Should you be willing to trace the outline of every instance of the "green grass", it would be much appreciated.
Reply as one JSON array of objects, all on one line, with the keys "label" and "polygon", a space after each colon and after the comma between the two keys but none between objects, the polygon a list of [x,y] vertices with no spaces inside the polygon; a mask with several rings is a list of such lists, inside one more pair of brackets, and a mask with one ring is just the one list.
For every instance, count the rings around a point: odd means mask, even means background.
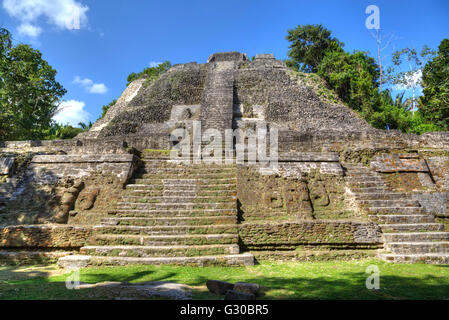
[{"label": "green grass", "polygon": [[[186,284],[193,287],[193,299],[218,299],[222,298],[208,293],[204,283],[209,279],[214,279],[232,282],[245,281],[258,283],[264,287],[265,295],[260,299],[449,299],[449,266],[417,264],[412,265],[387,263],[376,260],[309,262],[264,262],[259,265],[248,267],[192,267],[170,266],[140,266],[88,268],[81,270],[81,282],[93,283],[111,281],[137,283],[147,281],[170,281]],[[95,289],[67,290],[64,283],[68,274],[52,274],[58,267],[52,266],[46,268],[0,267],[0,299],[114,299],[104,293],[94,292]],[[365,282],[368,275],[364,272],[369,265],[377,265],[380,270],[380,290],[366,290]]]}]

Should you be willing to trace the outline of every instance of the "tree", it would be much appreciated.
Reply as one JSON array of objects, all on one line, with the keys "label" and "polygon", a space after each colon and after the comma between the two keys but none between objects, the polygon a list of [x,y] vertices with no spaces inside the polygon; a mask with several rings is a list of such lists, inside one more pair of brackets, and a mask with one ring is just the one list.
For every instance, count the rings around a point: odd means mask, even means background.
[{"label": "tree", "polygon": [[290,59],[287,63],[290,67],[303,72],[317,72],[319,65],[327,52],[332,51],[343,52],[342,47],[345,45],[337,39],[331,36],[331,31],[320,25],[300,25],[295,29],[288,30],[287,40],[291,42],[288,53]]},{"label": "tree", "polygon": [[64,125],[59,124],[55,122],[53,122],[51,126],[47,129],[43,131],[43,138],[44,140],[65,139],[71,139],[78,135],[78,134],[83,132],[86,130],[82,130],[84,129],[78,127],[74,127],[68,124]]},{"label": "tree", "polygon": [[331,51],[326,53],[322,61],[318,67],[318,73],[328,84],[331,88],[335,90],[341,99],[345,102],[353,109],[360,112],[366,119],[375,111],[376,104],[380,104],[380,98],[377,91],[378,83],[379,69],[374,59],[370,57],[364,52],[357,51],[352,54],[344,52],[335,51]]},{"label": "tree", "polygon": [[89,123],[87,124],[83,122],[79,122],[78,125],[82,130],[84,132],[89,130],[93,125],[93,123],[89,121]]},{"label": "tree", "polygon": [[7,30],[0,28],[0,140],[10,140],[39,139],[43,138],[45,130],[49,129],[52,123],[52,118],[58,107],[59,100],[67,91],[55,80],[56,72],[43,58],[41,53],[27,45],[12,45],[11,35]]},{"label": "tree", "polygon": [[[417,52],[414,48],[405,48],[399,51],[394,52],[392,60],[394,67],[390,68],[389,70],[391,82],[397,87],[406,90],[412,90],[412,112],[414,112],[416,108],[416,90],[421,85],[422,71],[423,67],[426,63],[435,53],[428,46],[424,46],[419,54]],[[394,71],[399,68],[404,64],[406,64],[406,70]]]},{"label": "tree", "polygon": [[166,61],[154,67],[149,67],[138,73],[133,72],[127,76],[127,85],[128,85],[133,81],[143,77],[144,78],[146,78],[150,80],[154,80],[156,79],[162,74],[170,69],[172,65],[169,61]]},{"label": "tree", "polygon": [[377,28],[375,33],[371,33],[372,37],[376,40],[377,50],[377,62],[379,66],[379,93],[382,92],[383,76],[383,55],[382,53],[390,44],[393,41],[394,37],[393,35],[382,35],[382,30]]},{"label": "tree", "polygon": [[429,121],[431,121],[440,128],[444,130],[449,130],[449,39],[443,39],[439,46],[437,55],[424,66],[422,81],[423,91],[423,95],[420,100],[419,110],[423,117]]}]

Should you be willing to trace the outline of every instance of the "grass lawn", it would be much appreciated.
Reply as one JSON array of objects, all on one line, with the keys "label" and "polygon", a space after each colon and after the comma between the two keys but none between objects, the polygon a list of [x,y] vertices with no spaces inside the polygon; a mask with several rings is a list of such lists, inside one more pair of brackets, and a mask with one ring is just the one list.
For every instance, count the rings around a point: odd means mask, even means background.
[{"label": "grass lawn", "polygon": [[[136,283],[148,281],[170,281],[185,284],[193,288],[193,299],[221,299],[222,297],[209,294],[205,285],[206,280],[211,279],[233,282],[244,281],[258,283],[265,288],[265,295],[260,299],[449,299],[449,265],[401,264],[391,264],[375,260],[304,262],[263,262],[259,265],[248,267],[201,267],[155,266],[102,267],[81,269],[81,282],[91,283],[112,281]],[[0,267],[0,299],[114,299],[104,293],[98,293],[94,289],[68,290],[65,286],[66,274],[56,266]],[[377,265],[380,271],[380,290],[366,290],[365,282],[368,275],[364,272],[369,265]]]}]

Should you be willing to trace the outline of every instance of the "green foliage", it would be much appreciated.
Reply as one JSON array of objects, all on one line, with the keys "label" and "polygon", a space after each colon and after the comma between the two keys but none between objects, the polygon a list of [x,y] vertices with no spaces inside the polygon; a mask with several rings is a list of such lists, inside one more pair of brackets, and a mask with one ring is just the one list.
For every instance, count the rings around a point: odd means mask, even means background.
[{"label": "green foliage", "polygon": [[[404,132],[419,134],[430,131],[437,131],[449,127],[449,93],[449,60],[448,56],[449,46],[449,40],[440,46],[440,52],[437,58],[426,65],[427,100],[423,97],[419,112],[414,112],[415,98],[404,99],[405,91],[393,99],[389,90],[379,91],[379,82],[380,69],[376,61],[365,52],[359,51],[352,53],[344,52],[342,48],[343,44],[336,39],[331,37],[331,32],[321,25],[304,25],[288,31],[287,40],[292,42],[288,54],[291,60],[287,61],[287,65],[296,70],[300,69],[307,72],[316,72],[347,106],[359,113],[363,118],[376,128],[383,129],[387,128],[400,130]],[[409,67],[409,71],[399,71],[394,68],[389,68],[389,80],[394,84],[415,90],[418,84],[415,80],[411,81],[423,65],[435,53],[425,45],[423,49],[419,54],[413,49],[406,48],[393,54],[393,63],[396,68],[402,68],[402,64],[406,63]],[[324,91],[316,89],[317,94],[321,97]]]},{"label": "green foliage", "polygon": [[82,128],[77,128],[67,124],[68,125],[61,125],[56,123],[52,123],[54,124],[48,129],[44,131],[44,135],[43,139],[45,140],[64,139],[71,139],[73,138],[80,133],[84,131]]},{"label": "green foliage", "polygon": [[335,90],[339,97],[353,109],[361,113],[365,118],[369,118],[371,114],[375,111],[376,106],[380,101],[377,91],[377,84],[379,73],[379,69],[374,59],[366,55],[366,53],[358,51],[352,54],[340,51],[328,51],[323,58],[318,68],[318,73],[327,83],[331,88]]},{"label": "green foliage", "polygon": [[113,101],[108,104],[103,106],[102,109],[102,114],[99,118],[98,120],[103,118],[106,114],[111,106],[115,105],[117,101],[115,98]]},{"label": "green foliage", "polygon": [[23,44],[12,45],[11,35],[7,30],[0,28],[0,140],[15,140],[40,139],[44,137],[44,132],[50,128],[52,122],[52,118],[58,107],[59,100],[67,91],[55,80],[56,72],[42,57],[41,52]]},{"label": "green foliage", "polygon": [[150,80],[154,80],[156,79],[162,74],[170,69],[172,65],[169,61],[166,61],[162,63],[155,67],[149,67],[138,73],[133,72],[127,76],[127,85],[128,85],[133,81],[143,77],[144,78],[146,78]]},{"label": "green foliage", "polygon": [[437,126],[443,130],[449,130],[449,39],[445,39],[440,43],[438,52],[436,57],[425,65],[423,72],[422,84],[423,88],[423,95],[420,100],[419,110],[425,119],[432,122]]},{"label": "green foliage", "polygon": [[291,42],[288,53],[290,60],[286,61],[288,66],[295,70],[299,70],[303,72],[316,72],[319,65],[327,52],[337,51],[342,53],[344,44],[337,39],[331,36],[331,32],[320,24],[318,25],[299,25],[297,28],[289,30],[286,39]]},{"label": "green foliage", "polygon": [[412,99],[404,99],[404,92],[396,96],[394,101],[388,89],[381,92],[381,102],[380,106],[371,116],[368,120],[374,127],[380,128],[384,128],[388,125],[390,129],[397,129],[407,133],[420,134],[431,131],[439,131],[440,129],[435,125],[425,120],[420,112],[412,112]]},{"label": "green foliage", "polygon": [[393,66],[387,70],[387,80],[394,85],[408,90],[411,89],[413,93],[411,101],[411,106],[412,110],[416,110],[416,90],[421,85],[421,81],[420,77],[422,69],[426,62],[434,56],[435,52],[431,50],[428,46],[424,46],[419,54],[414,48],[405,48],[399,51],[394,52],[392,58]]}]

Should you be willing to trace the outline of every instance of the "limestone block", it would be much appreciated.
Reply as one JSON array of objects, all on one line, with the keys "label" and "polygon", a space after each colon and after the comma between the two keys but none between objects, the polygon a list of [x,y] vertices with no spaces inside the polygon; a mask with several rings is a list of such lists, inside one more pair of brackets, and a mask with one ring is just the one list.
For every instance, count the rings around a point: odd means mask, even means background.
[{"label": "limestone block", "polygon": [[206,285],[209,291],[212,293],[219,295],[225,295],[228,290],[232,290],[234,288],[234,284],[223,281],[215,280],[207,280]]},{"label": "limestone block", "polygon": [[226,293],[224,300],[255,300],[255,295],[253,294],[244,293],[233,290],[228,290]]},{"label": "limestone block", "polygon": [[307,162],[339,162],[339,157],[338,153],[334,152],[281,152],[279,156],[280,161],[286,161]]},{"label": "limestone block", "polygon": [[323,207],[328,206],[330,202],[329,199],[324,183],[320,181],[315,181],[309,184],[310,195],[313,205]]},{"label": "limestone block", "polygon": [[375,157],[371,163],[371,167],[378,172],[382,172],[386,173],[391,172],[429,172],[429,169],[425,160],[417,157],[414,155],[409,156],[405,155],[391,154]]},{"label": "limestone block", "polygon": [[94,205],[98,194],[99,194],[100,190],[99,188],[90,188],[82,191],[79,196],[77,202],[78,200],[78,207],[82,210],[87,210],[91,209]]},{"label": "limestone block", "polygon": [[13,170],[14,164],[14,157],[3,157],[1,158],[0,159],[0,175],[11,175]]},{"label": "limestone block", "polygon": [[234,290],[240,292],[248,294],[252,294],[256,296],[259,294],[260,289],[260,285],[255,283],[239,282],[237,282],[234,286]]}]

